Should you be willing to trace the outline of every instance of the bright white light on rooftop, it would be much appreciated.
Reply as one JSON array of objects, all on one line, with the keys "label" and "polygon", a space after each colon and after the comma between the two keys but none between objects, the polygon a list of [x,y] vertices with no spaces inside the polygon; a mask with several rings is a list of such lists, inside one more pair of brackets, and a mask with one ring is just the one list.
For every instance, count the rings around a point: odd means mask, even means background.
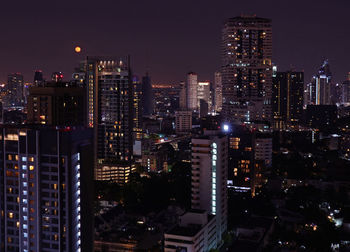
[{"label": "bright white light on rooftop", "polygon": [[229,125],[228,124],[224,124],[223,126],[223,130],[226,132],[230,131],[229,130]]}]

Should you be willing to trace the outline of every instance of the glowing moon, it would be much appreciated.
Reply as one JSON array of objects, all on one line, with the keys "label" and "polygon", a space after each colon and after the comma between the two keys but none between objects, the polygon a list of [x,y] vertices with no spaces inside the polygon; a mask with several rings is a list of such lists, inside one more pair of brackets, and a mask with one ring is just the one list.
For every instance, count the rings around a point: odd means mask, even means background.
[{"label": "glowing moon", "polygon": [[77,46],[75,48],[75,52],[78,53],[82,52],[81,51],[81,47]]}]

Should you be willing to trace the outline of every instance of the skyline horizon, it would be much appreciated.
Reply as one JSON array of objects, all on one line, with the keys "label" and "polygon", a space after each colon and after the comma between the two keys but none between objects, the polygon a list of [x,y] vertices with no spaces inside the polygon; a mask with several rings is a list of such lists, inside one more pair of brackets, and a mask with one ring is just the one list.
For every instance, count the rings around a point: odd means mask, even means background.
[{"label": "skyline horizon", "polygon": [[[309,82],[325,59],[329,59],[335,83],[342,83],[350,70],[346,53],[350,46],[347,42],[350,37],[346,32],[350,22],[346,17],[350,2],[342,0],[331,6],[326,0],[319,0],[317,5],[299,0],[293,1],[287,0],[283,3],[273,0],[264,1],[248,0],[243,3],[236,0],[213,5],[211,1],[204,0],[199,4],[181,0],[176,3],[166,3],[156,0],[145,3],[135,3],[107,1],[99,5],[89,5],[92,1],[76,1],[72,3],[65,0],[55,4],[49,4],[41,0],[37,0],[36,4],[24,3],[19,8],[14,3],[8,2],[4,3],[4,11],[1,16],[3,37],[0,41],[0,81],[6,83],[8,73],[19,72],[23,74],[26,82],[32,82],[35,69],[41,69],[47,79],[54,71],[62,71],[66,77],[70,75],[81,59],[74,51],[75,46],[81,46],[82,52],[78,55],[131,55],[133,72],[141,77],[147,70],[155,83],[178,83],[185,78],[187,71],[196,71],[202,80],[213,80],[215,71],[219,70],[221,65],[221,37],[223,22],[231,17],[246,15],[272,19],[273,35],[273,61],[282,72],[294,67],[305,74],[305,83]],[[116,8],[126,10],[115,12]],[[63,13],[65,18],[61,18]]]}]

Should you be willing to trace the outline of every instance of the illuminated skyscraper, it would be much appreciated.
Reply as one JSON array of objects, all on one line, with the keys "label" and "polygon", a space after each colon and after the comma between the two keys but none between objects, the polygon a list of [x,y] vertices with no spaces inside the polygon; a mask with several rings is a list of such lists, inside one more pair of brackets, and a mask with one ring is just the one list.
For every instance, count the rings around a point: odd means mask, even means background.
[{"label": "illuminated skyscraper", "polygon": [[187,74],[186,89],[187,107],[190,110],[197,110],[198,106],[197,94],[198,82],[198,77],[196,73],[192,72],[191,72]]},{"label": "illuminated skyscraper", "polygon": [[303,113],[303,107],[304,85],[304,72],[277,72],[273,79],[273,107],[274,123],[277,128],[281,128],[288,124],[296,124],[301,121]]},{"label": "illuminated skyscraper", "polygon": [[92,197],[91,185],[93,181],[92,131],[87,129],[71,130],[65,129],[59,130],[37,127],[17,127],[3,126],[0,130],[0,212],[0,251],[58,251],[92,251],[93,232]]},{"label": "illuminated skyscraper", "polygon": [[220,241],[223,233],[227,230],[227,185],[228,163],[228,147],[227,136],[221,135],[216,131],[209,131],[205,131],[204,136],[192,139],[192,197],[191,201],[192,205],[192,209],[205,210],[209,213],[216,216],[217,240]]},{"label": "illuminated skyscraper", "polygon": [[137,76],[133,76],[133,95],[134,93],[133,102],[133,122],[134,126],[133,127],[134,135],[134,139],[140,140],[142,137],[142,117],[143,113],[142,96],[143,94],[142,89],[142,85]]},{"label": "illuminated skyscraper", "polygon": [[308,104],[313,105],[330,105],[331,103],[331,84],[332,74],[331,74],[329,65],[328,60],[325,60],[319,70],[317,74],[313,76],[311,83],[308,86]]},{"label": "illuminated skyscraper", "polygon": [[24,104],[24,98],[23,94],[24,82],[23,77],[24,76],[19,73],[8,74],[8,79],[7,88],[8,92],[7,103],[8,106],[23,106]]},{"label": "illuminated skyscraper", "polygon": [[98,180],[112,180],[119,183],[126,183],[133,168],[133,101],[134,97],[131,70],[129,64],[129,59],[101,58],[88,57],[84,65],[86,75],[85,79],[87,92],[87,111],[88,125],[94,128],[95,134],[95,153],[97,156],[97,163],[95,169],[95,178]]},{"label": "illuminated skyscraper", "polygon": [[223,110],[224,117],[227,121],[252,122],[257,120],[262,121],[271,121],[272,115],[271,101],[272,93],[272,66],[271,62],[272,56],[272,31],[271,20],[263,18],[242,16],[229,19],[225,22],[222,32],[222,60]]},{"label": "illuminated skyscraper", "polygon": [[214,91],[215,95],[214,96],[214,106],[215,106],[214,110],[218,112],[220,112],[222,109],[222,77],[221,72],[215,72],[214,81]]}]

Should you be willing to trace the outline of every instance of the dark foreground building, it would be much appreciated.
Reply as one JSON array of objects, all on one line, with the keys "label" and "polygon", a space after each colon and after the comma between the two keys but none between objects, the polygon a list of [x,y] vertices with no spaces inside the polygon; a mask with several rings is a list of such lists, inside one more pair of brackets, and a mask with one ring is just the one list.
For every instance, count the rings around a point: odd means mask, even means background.
[{"label": "dark foreground building", "polygon": [[273,92],[272,105],[273,109],[274,123],[276,128],[285,128],[286,125],[295,125],[301,122],[303,114],[303,106],[304,84],[304,72],[299,72],[290,71],[286,72],[277,72],[275,77],[273,77]]},{"label": "dark foreground building", "polygon": [[328,129],[334,126],[336,122],[337,118],[337,106],[335,105],[308,105],[306,110],[305,119],[305,124],[310,127],[312,128],[323,129]]},{"label": "dark foreground building", "polygon": [[92,251],[93,232],[92,211],[91,189],[93,175],[92,134],[91,130],[83,129],[72,130],[64,129],[54,129],[34,127],[19,127],[1,126],[0,131],[0,207],[1,214],[0,221],[0,251],[20,251],[24,252],[37,251]]},{"label": "dark foreground building", "polygon": [[34,86],[29,89],[29,93],[27,109],[27,119],[28,123],[37,124],[43,124],[59,126],[85,125],[85,105],[84,88],[68,83],[61,82],[59,83],[51,82],[53,83],[46,83],[45,86]]}]

